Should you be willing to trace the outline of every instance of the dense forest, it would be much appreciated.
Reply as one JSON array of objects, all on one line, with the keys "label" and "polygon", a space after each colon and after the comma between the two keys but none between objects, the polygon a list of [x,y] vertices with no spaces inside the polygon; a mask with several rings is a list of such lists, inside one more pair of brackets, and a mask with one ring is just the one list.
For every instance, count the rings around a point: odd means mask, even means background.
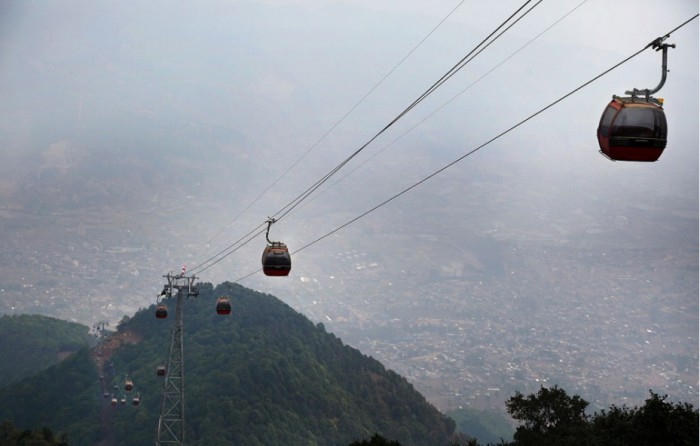
[{"label": "dense forest", "polygon": [[8,315],[0,317],[0,371],[0,388],[20,379],[31,376],[57,362],[89,344],[88,327],[79,324],[39,315]]},{"label": "dense forest", "polygon": [[617,446],[634,445],[638,446],[667,445],[698,445],[698,410],[688,403],[674,403],[667,401],[667,397],[658,395],[652,391],[641,407],[612,406],[608,409],[589,415],[585,412],[589,403],[578,395],[570,396],[561,388],[555,386],[551,388],[541,387],[538,393],[525,396],[518,392],[506,402],[507,411],[513,418],[521,423],[516,430],[511,446],[581,446],[594,445]]},{"label": "dense forest", "polygon": [[[698,445],[698,410],[687,403],[669,402],[666,397],[650,391],[650,396],[641,407],[613,406],[590,415],[585,412],[589,403],[578,395],[570,396],[561,388],[555,386],[551,388],[541,387],[538,393],[525,396],[518,392],[506,402],[507,411],[513,418],[521,423],[516,430],[513,441],[501,440],[488,446],[685,446]],[[376,435],[368,439],[354,442],[349,446],[401,446],[400,442]],[[452,446],[482,446],[477,440],[472,438],[463,443],[456,443]]]},{"label": "dense forest", "polygon": [[9,422],[2,422],[0,425],[0,446],[49,446],[53,445],[60,446],[69,446],[65,441],[65,435],[56,436],[50,429],[46,428],[21,430]]},{"label": "dense forest", "polygon": [[[378,434],[408,445],[447,445],[459,440],[454,421],[440,413],[404,379],[375,360],[362,354],[274,297],[238,286],[201,284],[199,297],[185,300],[183,310],[186,440],[191,445],[245,444],[250,445],[342,445]],[[0,418],[24,429],[42,427],[67,435],[68,444],[144,445],[153,443],[163,388],[163,378],[156,375],[156,367],[167,362],[173,318],[155,319],[153,306],[122,320],[117,331],[94,349],[84,349],[66,360],[16,384],[0,390]],[[124,395],[123,382],[128,375],[135,387],[127,396],[140,395],[140,405],[111,406],[104,393]],[[216,315],[214,298],[223,294],[230,295],[233,312],[228,316]],[[165,301],[174,315],[175,298]]]}]

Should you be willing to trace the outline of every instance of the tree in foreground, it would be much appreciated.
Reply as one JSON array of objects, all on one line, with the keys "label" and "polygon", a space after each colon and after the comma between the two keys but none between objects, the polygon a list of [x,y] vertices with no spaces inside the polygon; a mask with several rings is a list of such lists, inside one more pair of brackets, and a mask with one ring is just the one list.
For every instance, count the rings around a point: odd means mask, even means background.
[{"label": "tree in foreground", "polygon": [[517,428],[514,436],[515,444],[530,445],[541,445],[554,444],[562,446],[584,444],[588,425],[588,418],[585,411],[589,403],[578,396],[569,397],[564,390],[556,386],[552,388],[541,387],[538,393],[525,397],[519,391],[506,402],[507,411],[514,419],[524,423]]},{"label": "tree in foreground", "polygon": [[671,403],[666,401],[667,395],[662,396],[650,391],[650,396],[641,408],[632,408],[611,406],[608,411],[603,410],[592,417],[591,424],[591,437],[594,444],[603,444],[612,446],[633,445],[647,446],[658,445],[699,445],[698,434],[699,425],[698,418],[698,412],[690,403]]},{"label": "tree in foreground", "polygon": [[[641,407],[632,408],[612,406],[607,410],[597,412],[590,416],[584,413],[589,403],[577,395],[571,397],[564,390],[555,386],[551,388],[541,387],[538,393],[525,396],[518,392],[506,402],[507,411],[515,419],[521,422],[514,435],[514,441],[510,442],[501,441],[500,446],[683,446],[698,445],[699,420],[698,410],[688,403],[669,403],[666,396],[661,396],[650,391],[650,396]],[[387,440],[376,433],[371,439],[352,443],[348,446],[401,446],[399,442]],[[468,439],[465,444],[455,444],[451,446],[480,446],[476,439]]]},{"label": "tree in foreground", "polygon": [[388,440],[380,435],[376,433],[369,440],[365,439],[366,440],[356,441],[350,444],[349,446],[402,446],[396,441],[392,441]]},{"label": "tree in foreground", "polygon": [[49,446],[53,445],[62,446],[67,446],[65,439],[65,434],[60,434],[57,439],[51,430],[45,427],[40,429],[28,430],[20,430],[15,427],[13,423],[5,421],[0,424],[0,446]]},{"label": "tree in foreground", "polygon": [[667,396],[661,396],[650,391],[650,396],[642,407],[632,408],[611,406],[609,410],[594,413],[591,417],[584,414],[588,403],[578,396],[569,397],[564,390],[555,386],[550,389],[542,387],[538,393],[525,397],[518,392],[506,402],[507,411],[515,419],[524,423],[516,429],[512,446],[546,446],[550,445],[567,446],[615,446],[698,445],[698,412],[690,403],[673,403],[666,402]]}]

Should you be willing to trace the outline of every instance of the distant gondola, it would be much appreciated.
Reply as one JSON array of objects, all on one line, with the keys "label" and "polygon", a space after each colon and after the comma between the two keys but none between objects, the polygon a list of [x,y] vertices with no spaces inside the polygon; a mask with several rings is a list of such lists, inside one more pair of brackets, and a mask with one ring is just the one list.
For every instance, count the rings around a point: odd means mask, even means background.
[{"label": "distant gondola", "polygon": [[667,124],[661,101],[651,98],[648,102],[643,99],[614,97],[602,114],[597,132],[598,139],[601,152],[612,160],[625,161],[652,162],[657,161],[666,147],[667,141]]},{"label": "distant gondola", "polygon": [[263,273],[268,276],[287,276],[291,269],[291,258],[287,246],[283,243],[270,241],[269,236],[269,232],[271,225],[276,221],[273,219],[268,219],[267,223],[268,225],[266,232],[266,239],[268,243],[264,250],[261,258]]},{"label": "distant gondola", "polygon": [[165,376],[166,369],[164,365],[159,365],[156,370],[156,375],[159,376]]},{"label": "distant gondola", "polygon": [[262,261],[263,273],[268,276],[287,276],[291,269],[291,258],[287,246],[281,242],[271,242],[271,244],[267,245],[264,250],[262,256]]},{"label": "distant gondola", "polygon": [[124,387],[125,391],[129,392],[130,391],[133,389],[133,381],[127,378],[125,381]]},{"label": "distant gondola", "polygon": [[156,309],[156,318],[161,319],[163,319],[167,318],[168,313],[166,305],[161,303],[162,304],[157,304]]},{"label": "distant gondola", "polygon": [[134,406],[138,406],[140,403],[140,393],[133,398],[132,403]]},{"label": "distant gondola", "polygon": [[229,315],[231,312],[231,305],[230,300],[227,296],[224,296],[217,298],[216,307],[216,313],[220,315]]}]

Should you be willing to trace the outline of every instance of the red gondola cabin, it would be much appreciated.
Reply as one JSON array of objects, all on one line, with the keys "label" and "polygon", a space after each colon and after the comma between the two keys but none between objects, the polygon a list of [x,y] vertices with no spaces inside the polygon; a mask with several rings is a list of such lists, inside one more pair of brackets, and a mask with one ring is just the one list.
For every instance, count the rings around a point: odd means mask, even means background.
[{"label": "red gondola cabin", "polygon": [[229,315],[231,312],[231,308],[230,299],[227,297],[223,296],[218,298],[217,299],[216,306],[216,310],[217,314],[222,315]]},{"label": "red gondola cabin", "polygon": [[291,269],[291,258],[287,246],[281,242],[272,242],[271,244],[267,245],[262,254],[262,265],[264,274],[268,276],[287,276]]},{"label": "red gondola cabin", "polygon": [[168,314],[167,310],[167,306],[164,304],[158,304],[156,307],[156,318],[160,319],[164,319],[167,318],[167,314]]},{"label": "red gondola cabin", "polygon": [[157,368],[156,372],[157,376],[161,377],[165,376],[166,369],[164,365],[159,365]]},{"label": "red gondola cabin", "polygon": [[661,101],[650,97],[648,101],[641,98],[624,98],[613,96],[613,100],[607,106],[601,117],[597,133],[600,149],[603,154],[613,160],[651,162],[658,160],[666,146],[667,140],[667,124]]}]

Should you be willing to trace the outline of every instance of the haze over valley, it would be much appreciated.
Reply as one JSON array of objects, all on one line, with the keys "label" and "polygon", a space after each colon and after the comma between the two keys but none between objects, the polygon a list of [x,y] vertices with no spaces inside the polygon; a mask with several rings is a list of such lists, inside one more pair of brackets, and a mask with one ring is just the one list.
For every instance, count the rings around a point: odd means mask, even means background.
[{"label": "haze over valley", "polygon": [[[595,408],[643,402],[649,389],[698,406],[698,21],[677,33],[666,94],[670,144],[657,164],[612,163],[599,155],[594,132],[603,107],[613,92],[658,80],[658,53],[609,77],[402,196],[322,240],[311,243],[467,152],[687,19],[698,6],[671,1],[654,27],[620,39],[620,47],[601,49],[604,33],[572,37],[560,26],[436,116],[408,132],[418,122],[576,4],[548,5],[541,15],[475,61],[475,69],[454,80],[457,85],[399,125],[270,231],[294,251],[292,272],[286,279],[256,275],[264,242],[262,235],[197,276],[215,285],[228,280],[276,296],[346,342],[404,376],[442,412],[464,406],[503,411],[503,402],[517,390],[525,393],[556,384],[589,400]],[[454,6],[442,1],[439,11],[379,2],[376,6],[317,2],[204,2],[201,6],[67,1],[42,5],[11,2],[0,15],[0,177],[0,314],[38,313],[92,325],[103,319],[112,323],[154,303],[165,273],[200,264],[264,221],[368,139],[495,25],[500,9],[477,22],[465,10],[442,27],[387,82],[317,146],[320,137]],[[588,1],[571,19],[584,21],[615,7]],[[316,147],[260,200],[255,200],[311,147]]]}]

